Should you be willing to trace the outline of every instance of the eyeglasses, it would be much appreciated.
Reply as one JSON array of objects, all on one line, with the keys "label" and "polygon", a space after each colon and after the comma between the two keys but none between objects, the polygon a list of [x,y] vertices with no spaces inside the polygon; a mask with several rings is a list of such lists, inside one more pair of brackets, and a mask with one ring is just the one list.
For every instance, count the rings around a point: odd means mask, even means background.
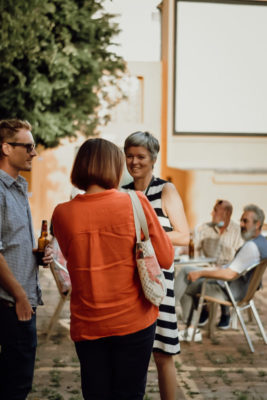
[{"label": "eyeglasses", "polygon": [[31,143],[27,143],[11,142],[6,142],[10,145],[14,147],[22,147],[26,148],[27,153],[31,153],[35,148],[35,144]]}]

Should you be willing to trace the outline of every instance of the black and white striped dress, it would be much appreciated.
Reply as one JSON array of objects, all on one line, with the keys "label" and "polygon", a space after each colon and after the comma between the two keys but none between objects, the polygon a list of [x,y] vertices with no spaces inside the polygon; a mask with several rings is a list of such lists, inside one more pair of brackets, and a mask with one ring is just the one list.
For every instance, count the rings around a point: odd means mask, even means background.
[{"label": "black and white striped dress", "polygon": [[[172,355],[180,353],[180,345],[178,335],[177,318],[175,308],[174,285],[174,263],[169,270],[163,269],[164,274],[167,287],[167,294],[159,308],[159,315],[157,323],[155,339],[153,347],[153,351],[163,352]],[[169,220],[163,213],[162,208],[161,196],[163,188],[167,181],[155,177],[150,185],[146,195],[148,199],[155,211],[162,226],[166,232],[171,231],[173,229]],[[131,183],[122,187],[124,189],[134,189],[134,184],[132,181]]]}]

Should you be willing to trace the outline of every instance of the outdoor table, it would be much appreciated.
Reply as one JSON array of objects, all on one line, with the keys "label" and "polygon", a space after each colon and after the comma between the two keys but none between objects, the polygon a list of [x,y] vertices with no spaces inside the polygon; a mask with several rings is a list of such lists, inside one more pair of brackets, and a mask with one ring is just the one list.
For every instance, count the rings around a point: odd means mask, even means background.
[{"label": "outdoor table", "polygon": [[204,267],[216,262],[216,258],[208,257],[198,257],[189,259],[188,255],[187,257],[182,255],[182,256],[179,257],[174,259],[175,275],[179,271],[181,267],[190,265],[193,266]]}]

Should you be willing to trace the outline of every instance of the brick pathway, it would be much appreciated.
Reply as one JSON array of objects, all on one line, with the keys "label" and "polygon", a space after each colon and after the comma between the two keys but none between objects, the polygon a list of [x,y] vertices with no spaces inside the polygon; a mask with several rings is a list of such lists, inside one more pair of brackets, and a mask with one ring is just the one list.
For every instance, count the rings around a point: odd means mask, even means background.
[{"label": "brick pathway", "polygon": [[[178,389],[177,400],[267,400],[267,347],[259,334],[256,324],[252,321],[247,324],[255,349],[255,354],[251,353],[241,330],[216,331],[216,340],[212,341],[206,337],[206,332],[203,328],[203,341],[199,343],[181,343],[182,353],[174,358],[177,371],[177,383]],[[58,322],[51,337],[47,342],[43,333],[48,325],[51,316],[58,300],[58,293],[53,279],[49,270],[42,270],[41,281],[46,305],[38,309],[38,322],[39,342],[33,392],[28,396],[28,400],[82,400],[80,388],[79,365],[73,345],[70,339],[66,326],[69,316],[68,303],[64,306],[59,323]],[[158,389],[156,368],[152,359],[149,369],[145,400],[160,400]],[[256,294],[255,303],[267,332],[267,273],[264,274],[264,288]]]}]

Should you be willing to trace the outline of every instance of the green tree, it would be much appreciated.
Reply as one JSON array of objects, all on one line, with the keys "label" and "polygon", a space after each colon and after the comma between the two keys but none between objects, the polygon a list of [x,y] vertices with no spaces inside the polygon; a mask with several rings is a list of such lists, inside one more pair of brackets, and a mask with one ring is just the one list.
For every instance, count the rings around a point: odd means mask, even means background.
[{"label": "green tree", "polygon": [[[60,138],[75,136],[75,132],[80,131],[87,136],[95,133],[99,118],[97,112],[100,100],[99,92],[103,96],[107,85],[116,85],[124,70],[124,61],[114,53],[109,50],[114,36],[119,32],[117,24],[113,22],[113,16],[104,12],[102,0],[0,0],[0,119],[16,117],[29,120],[33,126],[36,142],[46,147],[55,147],[59,142]],[[102,79],[105,75],[108,79]]]}]

